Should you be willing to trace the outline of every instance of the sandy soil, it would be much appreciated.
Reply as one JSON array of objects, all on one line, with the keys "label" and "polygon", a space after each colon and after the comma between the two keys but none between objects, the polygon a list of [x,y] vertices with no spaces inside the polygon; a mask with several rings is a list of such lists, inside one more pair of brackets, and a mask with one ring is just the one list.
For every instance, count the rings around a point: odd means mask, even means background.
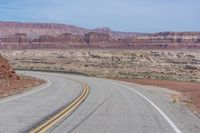
[{"label": "sandy soil", "polygon": [[6,97],[12,95],[23,92],[24,91],[32,89],[34,87],[42,84],[46,82],[43,80],[38,79],[31,77],[27,77],[23,76],[22,78],[21,76],[19,80],[13,80],[1,81],[0,84],[0,98]]},{"label": "sandy soil", "polygon": [[125,79],[118,79],[118,80],[131,82],[140,84],[144,85],[148,85],[161,87],[166,88],[180,92],[181,92],[182,96],[180,100],[188,104],[191,108],[196,110],[196,111],[200,113],[200,83],[190,82],[175,81],[169,80],[161,80],[143,79],[131,79],[133,80]]}]

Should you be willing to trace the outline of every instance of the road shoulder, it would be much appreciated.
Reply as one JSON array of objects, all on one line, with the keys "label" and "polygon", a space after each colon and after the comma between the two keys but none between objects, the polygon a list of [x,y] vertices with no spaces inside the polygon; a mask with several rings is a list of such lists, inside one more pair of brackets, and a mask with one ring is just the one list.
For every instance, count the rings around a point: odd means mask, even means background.
[{"label": "road shoulder", "polygon": [[199,115],[190,109],[184,102],[178,101],[174,101],[174,96],[181,96],[181,93],[176,91],[160,87],[150,86],[145,85],[141,85],[133,83],[121,81],[118,81],[122,84],[135,89],[144,95],[152,101],[173,121],[179,127],[181,131],[186,132],[192,132],[196,133],[196,132],[200,131],[200,120]]}]

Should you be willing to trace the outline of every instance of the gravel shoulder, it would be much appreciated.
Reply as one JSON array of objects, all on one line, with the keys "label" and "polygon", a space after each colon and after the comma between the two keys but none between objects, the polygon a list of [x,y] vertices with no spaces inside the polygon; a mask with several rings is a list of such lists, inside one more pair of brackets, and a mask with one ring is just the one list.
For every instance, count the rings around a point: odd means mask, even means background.
[{"label": "gravel shoulder", "polygon": [[[187,103],[183,101],[180,99],[183,95],[182,92],[176,90],[171,88],[167,89],[168,88],[158,87],[154,86],[145,84],[146,85],[142,85],[137,83],[120,81],[120,83],[136,88],[136,90],[140,92],[150,99],[151,100],[168,115],[170,119],[172,119],[175,124],[180,128],[183,133],[189,133],[187,132],[198,133],[200,130],[200,119],[199,114],[197,111],[190,108],[191,106]],[[177,101],[173,99],[176,97],[178,97]]]},{"label": "gravel shoulder", "polygon": [[161,80],[143,79],[136,79],[132,80],[124,80],[122,81],[126,81],[143,85],[157,86],[158,87],[166,88],[169,90],[173,90],[177,92],[171,96],[174,103],[180,103],[180,102],[190,107],[194,112],[199,113],[200,113],[200,83],[194,82],[187,82],[179,81],[165,80]]}]

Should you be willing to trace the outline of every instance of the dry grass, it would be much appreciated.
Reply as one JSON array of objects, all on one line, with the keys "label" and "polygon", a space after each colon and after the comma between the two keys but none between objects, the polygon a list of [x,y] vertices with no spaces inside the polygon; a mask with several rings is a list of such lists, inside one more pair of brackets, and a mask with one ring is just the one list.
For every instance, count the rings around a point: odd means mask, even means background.
[{"label": "dry grass", "polygon": [[187,51],[153,50],[105,50],[85,49],[77,50],[73,49],[71,50],[30,50],[22,51],[24,50],[6,51],[0,51],[3,56],[10,60],[11,63],[14,68],[37,69],[48,70],[58,70],[71,71],[76,72],[85,73],[92,76],[104,77],[123,78],[128,79],[143,78],[172,80],[191,81],[200,82],[200,52],[196,51]]}]

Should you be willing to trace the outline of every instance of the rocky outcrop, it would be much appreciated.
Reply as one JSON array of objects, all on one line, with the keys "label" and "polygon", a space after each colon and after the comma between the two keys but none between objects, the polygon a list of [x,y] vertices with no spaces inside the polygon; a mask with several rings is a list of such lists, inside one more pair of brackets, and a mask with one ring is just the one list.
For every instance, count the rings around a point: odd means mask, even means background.
[{"label": "rocky outcrop", "polygon": [[12,69],[7,60],[6,61],[3,57],[2,58],[0,54],[0,81],[5,80],[15,80],[20,78],[16,75],[16,74],[14,70]]},{"label": "rocky outcrop", "polygon": [[58,24],[32,23],[26,23],[4,22],[0,22],[0,49],[29,49],[52,48],[59,48],[57,49],[64,48],[118,48],[147,49],[151,48],[152,49],[166,49],[189,48],[200,48],[200,32],[172,32],[150,33],[146,34],[142,33],[126,32],[117,32],[105,27],[92,30],[82,28],[71,25]]},{"label": "rocky outcrop", "polygon": [[18,76],[15,71],[10,65],[6,59],[1,56],[0,57],[0,98],[3,98],[11,95],[18,94],[18,93],[26,91],[33,88],[34,87],[44,83],[45,81],[31,77],[25,76],[22,75]]}]

